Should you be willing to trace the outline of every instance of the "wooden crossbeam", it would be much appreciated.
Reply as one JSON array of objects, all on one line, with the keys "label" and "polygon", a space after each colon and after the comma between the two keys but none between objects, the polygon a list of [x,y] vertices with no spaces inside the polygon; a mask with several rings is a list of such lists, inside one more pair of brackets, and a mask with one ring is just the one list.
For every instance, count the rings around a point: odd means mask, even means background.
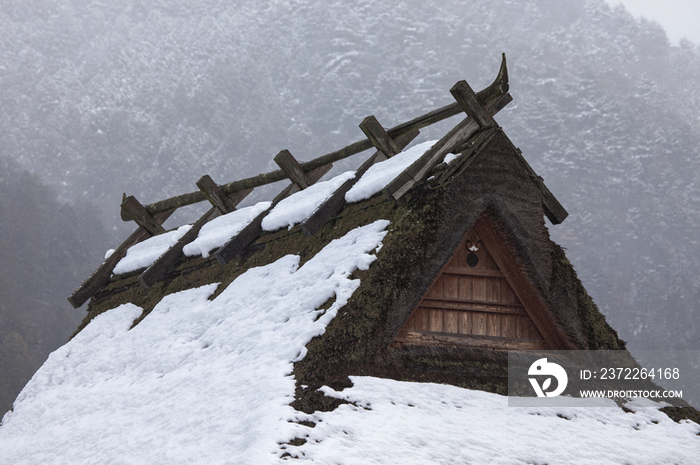
[{"label": "wooden crossbeam", "polygon": [[122,212],[124,212],[151,235],[156,235],[164,233],[166,231],[133,195],[128,197],[124,196],[121,206]]},{"label": "wooden crossbeam", "polygon": [[[146,289],[162,279],[170,268],[184,255],[183,250],[186,245],[195,240],[204,225],[222,214],[217,207],[213,207],[200,217],[184,235],[144,271],[139,275],[138,279],[141,285]],[[240,191],[225,198],[227,204],[232,204],[231,211],[234,211],[237,205],[249,194],[254,190],[252,188],[244,191]]]},{"label": "wooden crossbeam", "polygon": [[[444,156],[449,153],[459,144],[473,135],[480,130],[480,126],[473,117],[469,116],[461,122],[417,160],[386,186],[383,191],[386,197],[391,200],[397,200],[407,192],[411,187],[424,178],[431,169],[443,160]],[[492,117],[513,99],[510,94],[506,94],[486,106],[486,110]]]},{"label": "wooden crossbeam", "polygon": [[205,175],[196,182],[197,187],[202,191],[207,199],[220,213],[225,214],[234,211],[237,203],[235,203],[227,198],[227,197],[209,175]]},{"label": "wooden crossbeam", "polygon": [[538,176],[534,181],[542,198],[543,205],[545,214],[550,221],[555,225],[560,224],[568,217],[568,212],[560,203],[547,187],[540,176]]},{"label": "wooden crossbeam", "polygon": [[[270,208],[266,211],[261,213],[236,235],[232,237],[229,241],[216,251],[214,255],[221,264],[225,265],[242,252],[247,247],[259,237],[262,232],[262,222],[265,216],[282,200],[299,191],[300,187],[294,182],[289,185],[279,194],[275,197]],[[309,181],[313,184],[323,177],[332,167],[332,165],[327,165],[316,169],[308,173]]]},{"label": "wooden crossbeam", "polygon": [[274,160],[286,174],[291,181],[298,185],[300,189],[304,189],[313,183],[304,171],[302,167],[289,151],[285,149],[281,151],[275,156]]},{"label": "wooden crossbeam", "polygon": [[[68,299],[74,307],[79,307],[107,282],[114,268],[130,246],[150,236],[163,233],[162,224],[177,208],[206,200],[210,201],[218,212],[231,211],[233,207],[229,202],[233,194],[238,193],[244,197],[252,188],[289,178],[295,181],[273,201],[273,206],[283,198],[315,182],[327,172],[335,161],[343,159],[376,146],[381,149],[370,158],[370,165],[395,152],[391,142],[398,142],[400,137],[416,132],[408,140],[414,138],[418,130],[458,114],[463,110],[458,101],[386,130],[372,116],[362,122],[361,127],[367,138],[305,163],[298,163],[288,152],[281,157],[286,168],[219,186],[207,175],[198,182],[199,191],[177,196],[144,206],[132,196],[123,198],[121,216],[124,221],[136,221],[139,227],[91,277]],[[501,108],[510,101],[505,53],[498,75],[492,84],[476,94],[477,100],[488,109],[495,104]],[[249,227],[253,232],[248,239],[244,239],[245,234],[240,234],[228,242],[247,245],[259,235],[259,231],[255,232],[256,226],[261,229],[262,218],[268,213],[263,213]],[[221,248],[217,257],[223,263],[228,261],[227,257],[232,249],[234,257],[241,249],[229,245]],[[217,214],[210,211],[199,219],[205,223]],[[167,259],[163,259],[162,264],[166,269],[170,266]],[[169,254],[177,255],[174,248]],[[344,193],[337,197],[344,199]]]},{"label": "wooden crossbeam", "polygon": [[[121,259],[125,256],[128,249],[135,244],[151,237],[151,234],[142,227],[139,227],[136,231],[129,236],[102,264],[68,299],[69,302],[75,309],[80,307],[108,282],[114,268]],[[175,210],[174,209],[156,214],[155,219],[158,223],[163,223]]]},{"label": "wooden crossbeam", "polygon": [[[458,102],[454,102],[398,125],[386,131],[393,140],[400,136],[418,130],[459,114],[463,111]],[[373,144],[368,138],[356,142],[307,162],[301,163],[302,170],[307,173],[318,168],[346,158],[372,148]],[[283,180],[289,176],[281,169],[274,171],[260,174],[256,176],[232,182],[220,186],[223,193],[227,195],[244,189],[253,188]],[[504,53],[499,73],[491,85],[477,93],[477,99],[487,108],[490,102],[498,101],[507,93],[509,88],[507,67]],[[202,191],[197,191],[176,196],[144,206],[151,215],[164,211],[204,201],[206,197]],[[132,218],[122,210],[122,220],[131,222]]]},{"label": "wooden crossbeam", "polygon": [[[358,168],[354,177],[348,180],[342,185],[323,203],[310,215],[300,224],[300,228],[307,236],[311,236],[315,234],[332,218],[342,209],[346,202],[345,195],[359,180],[366,171],[374,164],[386,159],[383,151],[378,151],[366,161]],[[403,150],[420,132],[416,130],[412,132],[398,137],[395,142],[395,145],[399,151]]]},{"label": "wooden crossbeam", "polygon": [[397,145],[378,121],[375,116],[371,115],[363,120],[360,124],[359,127],[372,143],[376,149],[384,154],[386,158],[390,158],[400,152],[400,150]]},{"label": "wooden crossbeam", "polygon": [[457,82],[451,89],[450,92],[466,114],[474,118],[479,126],[483,128],[488,127],[496,126],[496,123],[492,116],[484,109],[476,94],[465,80]]}]

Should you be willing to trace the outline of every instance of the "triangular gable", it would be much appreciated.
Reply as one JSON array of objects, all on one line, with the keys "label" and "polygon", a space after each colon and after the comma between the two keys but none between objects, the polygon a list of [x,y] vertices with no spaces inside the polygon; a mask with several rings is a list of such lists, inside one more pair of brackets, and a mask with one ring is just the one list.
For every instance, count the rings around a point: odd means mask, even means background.
[{"label": "triangular gable", "polygon": [[539,298],[488,220],[482,216],[464,237],[450,259],[395,338],[394,343],[456,345],[497,349],[564,349],[567,345]]}]

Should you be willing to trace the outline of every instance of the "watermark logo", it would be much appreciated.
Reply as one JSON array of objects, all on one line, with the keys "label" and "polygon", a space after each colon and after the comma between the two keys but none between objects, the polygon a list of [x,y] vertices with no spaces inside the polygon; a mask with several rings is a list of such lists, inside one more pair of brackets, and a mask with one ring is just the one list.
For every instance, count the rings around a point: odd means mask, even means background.
[{"label": "watermark logo", "polygon": [[687,402],[696,407],[700,407],[700,350],[690,351],[643,351],[611,350],[529,351],[509,350],[508,355],[508,405],[515,407],[604,407],[618,408],[620,404],[635,402],[634,408],[647,405],[654,408],[661,402],[676,406],[681,405],[680,401]]},{"label": "watermark logo", "polygon": [[[568,377],[566,371],[558,364],[547,361],[547,358],[542,358],[535,361],[530,367],[528,371],[529,376],[545,377],[541,385],[537,378],[528,378],[538,397],[556,397],[563,393],[568,383]],[[551,386],[553,377],[557,382],[556,388],[548,393],[547,391]]]}]

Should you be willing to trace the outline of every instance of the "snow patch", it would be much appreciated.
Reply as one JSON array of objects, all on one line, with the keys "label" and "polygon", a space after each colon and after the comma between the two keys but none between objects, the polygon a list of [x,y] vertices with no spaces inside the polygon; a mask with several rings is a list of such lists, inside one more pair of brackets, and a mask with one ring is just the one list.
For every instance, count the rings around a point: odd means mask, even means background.
[{"label": "snow patch", "polygon": [[212,250],[216,249],[222,246],[231,238],[244,228],[261,213],[270,208],[272,202],[260,202],[255,205],[239,209],[227,214],[218,217],[210,221],[203,226],[195,240],[184,246],[183,253],[188,256],[200,255],[206,259]]},{"label": "snow patch", "polygon": [[389,183],[433,146],[438,141],[428,141],[416,145],[396,155],[391,158],[373,165],[369,168],[358,182],[347,192],[345,197],[346,201],[352,203],[367,199],[379,192]]},{"label": "snow patch", "polygon": [[301,222],[326,200],[344,183],[355,176],[355,171],[348,171],[337,176],[327,181],[318,182],[280,201],[270,213],[263,219],[262,226],[263,230],[268,231],[274,231],[283,227],[290,229],[296,224]]},{"label": "snow patch", "polygon": [[633,414],[617,408],[599,407],[516,408],[508,406],[507,397],[485,392],[432,383],[413,383],[366,377],[351,377],[354,386],[339,392],[325,386],[324,393],[350,401],[331,412],[315,412],[313,420],[317,425],[313,428],[305,428],[306,444],[289,449],[291,454],[300,456],[308,462],[321,464],[342,463],[346,465],[454,463],[480,463],[516,464],[537,463],[564,464],[696,464],[700,445],[700,426],[687,420],[678,425],[658,409],[642,409]]},{"label": "snow patch", "polygon": [[115,267],[113,271],[115,275],[122,274],[148,267],[181,238],[185,233],[191,229],[191,225],[184,225],[177,229],[155,236],[149,238],[129,248],[126,254]]},{"label": "snow patch", "polygon": [[449,153],[444,157],[443,162],[444,163],[449,165],[452,161],[453,161],[458,158],[459,158],[460,154]]}]

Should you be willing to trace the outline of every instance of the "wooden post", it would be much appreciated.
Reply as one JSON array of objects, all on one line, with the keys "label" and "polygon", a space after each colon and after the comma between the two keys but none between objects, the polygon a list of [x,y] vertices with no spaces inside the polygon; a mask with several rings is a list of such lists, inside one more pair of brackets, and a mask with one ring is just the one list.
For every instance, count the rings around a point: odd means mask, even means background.
[{"label": "wooden post", "polygon": [[359,127],[377,149],[384,154],[386,158],[390,158],[400,152],[400,150],[394,141],[373,115],[369,115],[360,123]]},{"label": "wooden post", "polygon": [[[250,223],[237,234],[230,239],[220,248],[214,254],[218,261],[223,265],[229,262],[259,237],[262,232],[262,220],[280,201],[301,189],[297,184],[293,182],[282,191],[273,201],[270,209],[261,213]],[[326,166],[318,168],[308,173],[308,177],[311,184],[315,183],[331,169],[333,165],[326,165]]]},{"label": "wooden post", "polygon": [[483,128],[488,127],[495,126],[496,123],[492,116],[483,108],[476,94],[465,80],[462,80],[455,84],[450,91],[453,96],[465,113],[475,119],[479,126]]},{"label": "wooden post", "polygon": [[124,194],[123,200],[121,206],[123,212],[124,212],[135,221],[138,225],[142,227],[152,235],[156,235],[164,233],[164,229],[134,196],[130,196],[128,197]]},{"label": "wooden post", "polygon": [[[476,133],[481,128],[474,118],[470,116],[461,122],[417,160],[386,186],[383,191],[386,197],[391,200],[397,200],[426,175],[436,165],[441,162],[446,154],[451,152],[456,146]],[[511,94],[505,94],[486,108],[487,112],[493,116],[512,100]]]},{"label": "wooden post", "polygon": [[[185,246],[197,238],[202,228],[205,224],[219,216],[221,212],[217,207],[213,207],[196,221],[189,230],[180,239],[139,275],[138,279],[143,288],[148,288],[163,278],[167,272],[183,255],[183,250]],[[249,194],[254,190],[251,188],[225,197],[226,203],[231,204],[233,212],[237,205]]]},{"label": "wooden post", "polygon": [[218,185],[213,180],[209,175],[205,175],[196,182],[197,187],[201,190],[212,205],[219,210],[220,213],[225,214],[235,210],[235,203],[229,201]]},{"label": "wooden post", "polygon": [[285,149],[278,153],[274,160],[287,175],[290,180],[299,186],[300,189],[304,189],[313,183],[304,171],[302,167],[289,151]]},{"label": "wooden post", "polygon": [[[101,288],[108,282],[114,268],[121,259],[125,256],[128,249],[133,245],[151,237],[151,234],[142,227],[139,227],[136,231],[129,236],[113,253],[110,257],[105,260],[102,264],[68,299],[69,303],[75,308],[79,308]],[[168,211],[159,213],[155,216],[155,221],[162,223],[176,210],[173,209]]]}]

